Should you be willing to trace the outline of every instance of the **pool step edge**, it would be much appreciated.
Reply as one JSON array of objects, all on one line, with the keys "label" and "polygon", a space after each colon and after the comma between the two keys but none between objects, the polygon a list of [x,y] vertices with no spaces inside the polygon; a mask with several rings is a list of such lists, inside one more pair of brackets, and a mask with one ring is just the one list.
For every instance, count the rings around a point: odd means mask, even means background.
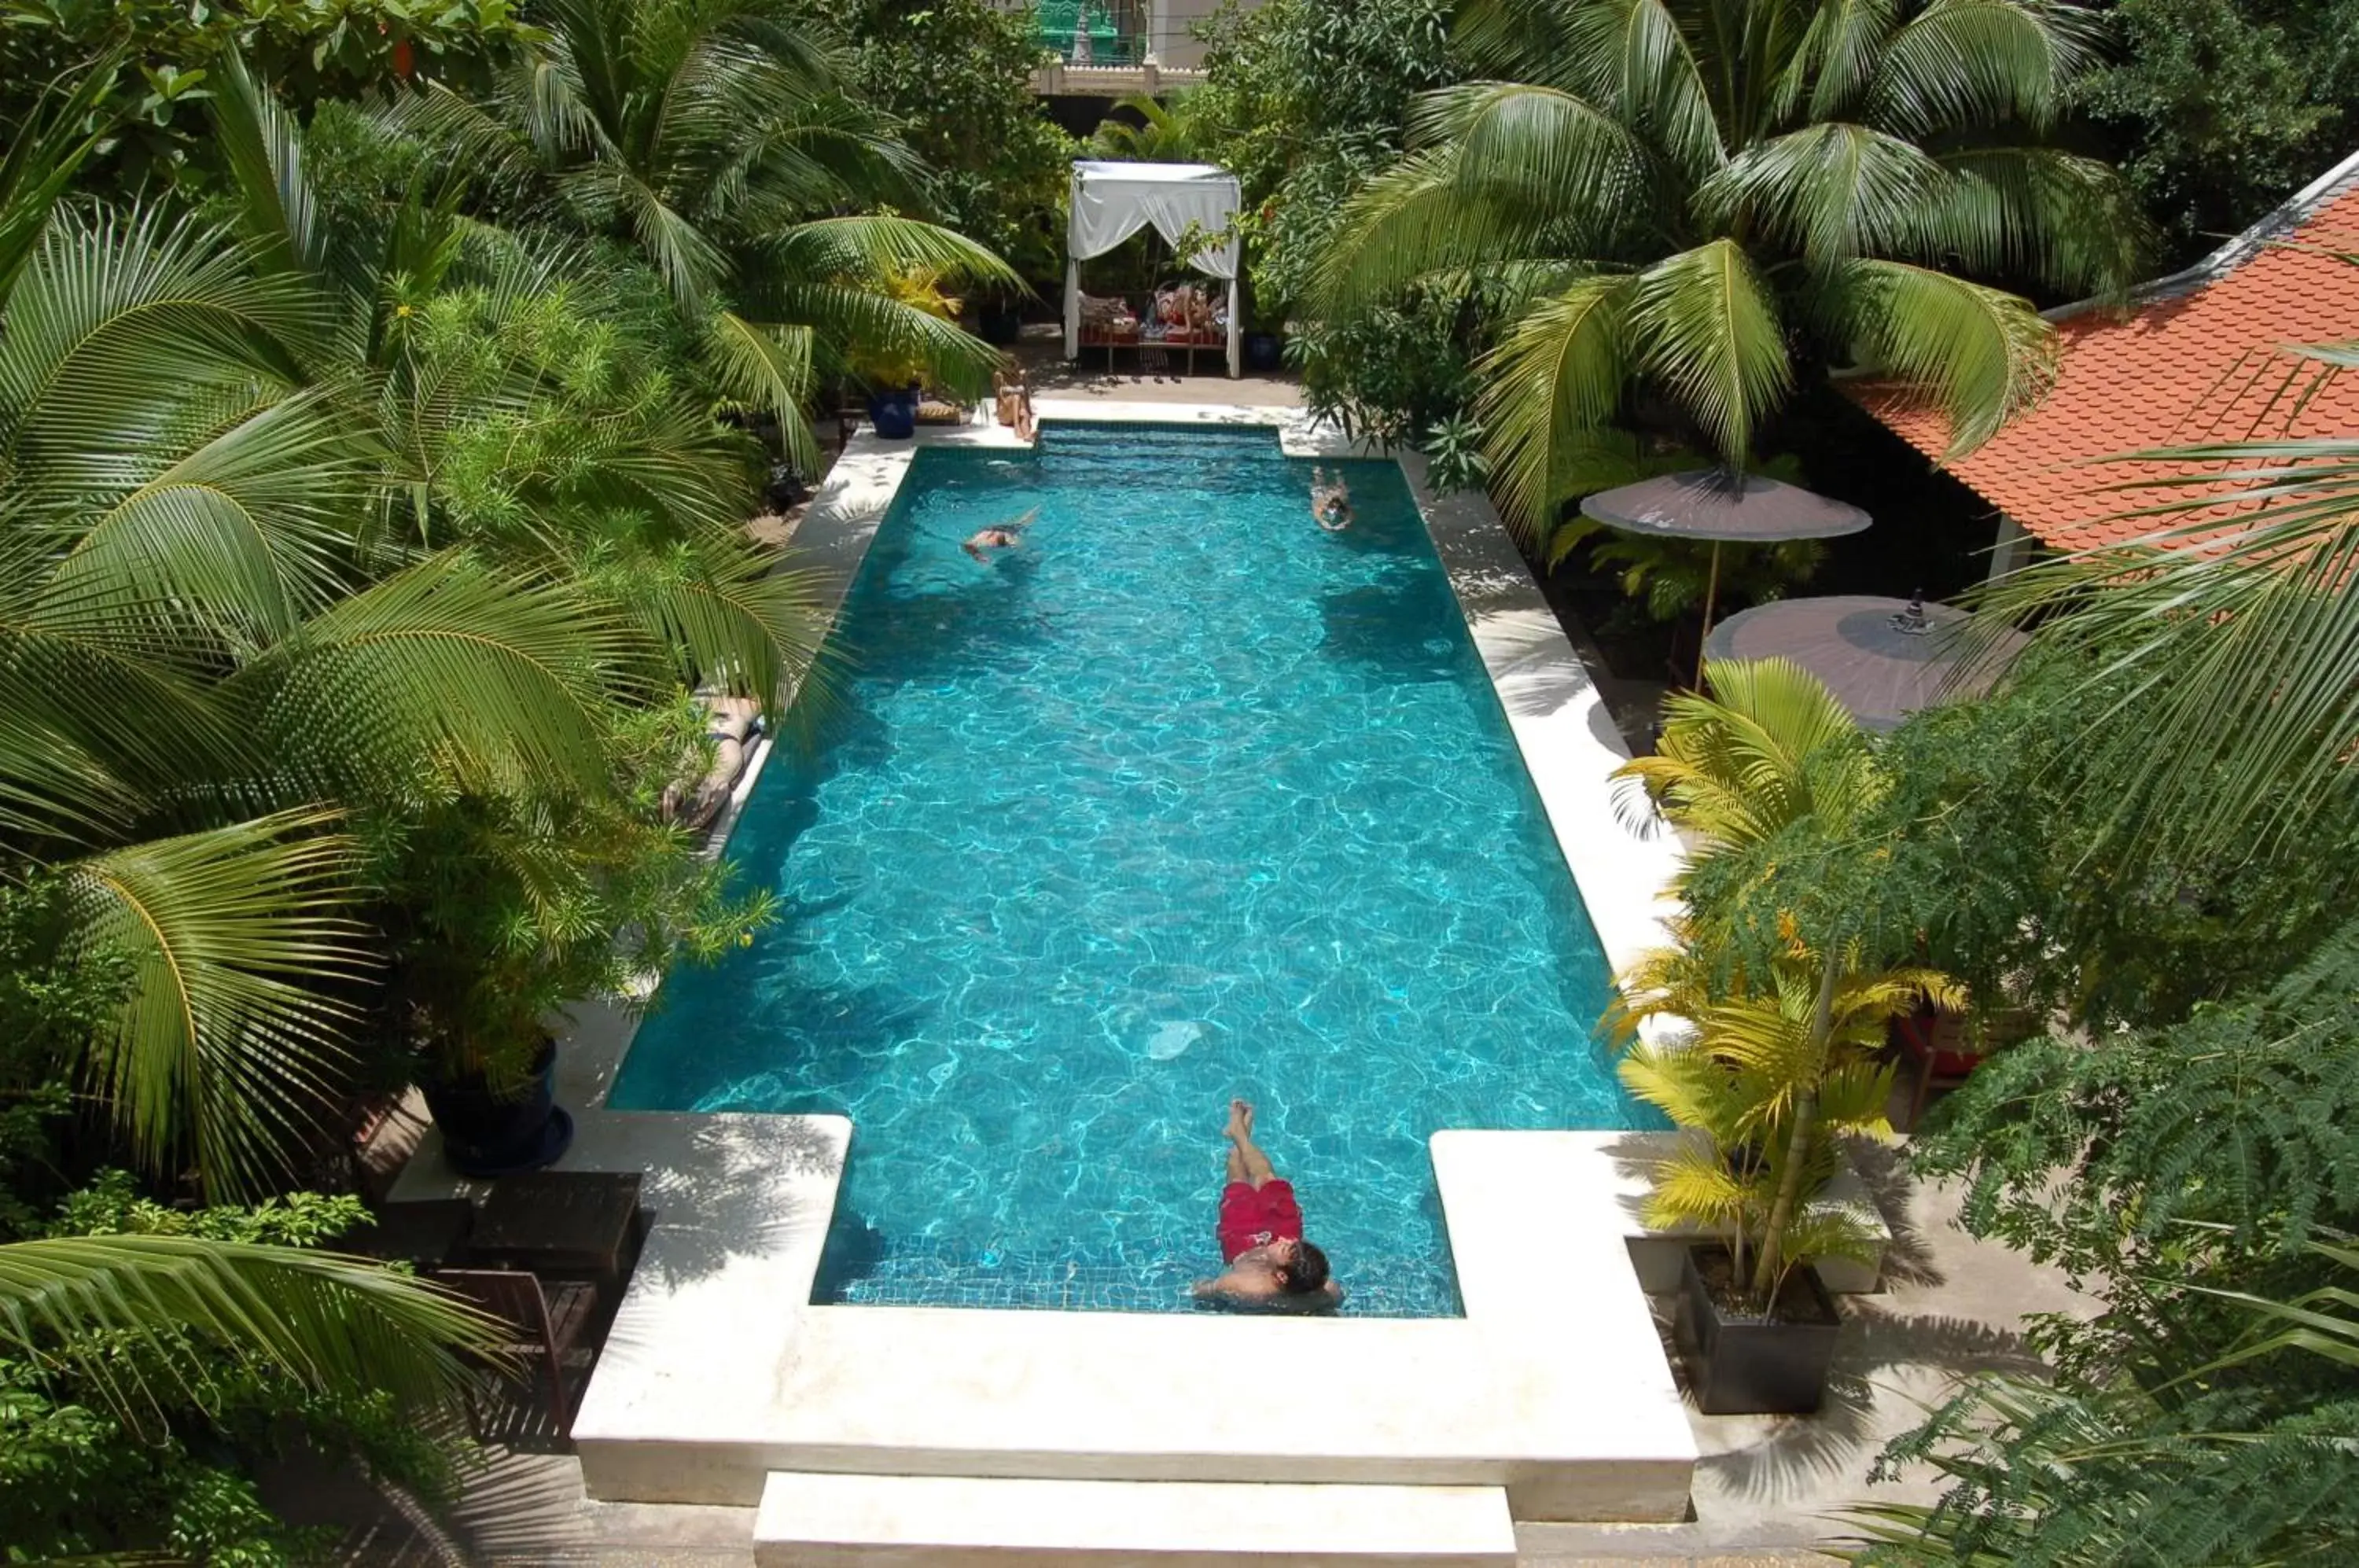
[{"label": "pool step edge", "polygon": [[1213,1568],[1247,1562],[1306,1568],[1514,1568],[1516,1546],[1506,1493],[1502,1487],[999,1478],[778,1471],[766,1476],[754,1533],[756,1568],[957,1568],[984,1563],[1113,1564],[1149,1562],[1160,1568]]}]

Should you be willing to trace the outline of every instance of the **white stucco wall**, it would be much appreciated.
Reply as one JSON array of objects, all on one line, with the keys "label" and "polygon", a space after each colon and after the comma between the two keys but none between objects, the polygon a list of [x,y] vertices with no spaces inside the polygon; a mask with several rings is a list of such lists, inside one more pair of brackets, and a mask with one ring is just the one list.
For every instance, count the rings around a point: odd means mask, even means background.
[{"label": "white stucco wall", "polygon": [[[1202,64],[1203,47],[1193,36],[1194,28],[1220,10],[1223,0],[1147,0],[1150,59],[1166,68],[1194,69]],[[1260,0],[1244,0],[1244,9],[1256,9]]]}]

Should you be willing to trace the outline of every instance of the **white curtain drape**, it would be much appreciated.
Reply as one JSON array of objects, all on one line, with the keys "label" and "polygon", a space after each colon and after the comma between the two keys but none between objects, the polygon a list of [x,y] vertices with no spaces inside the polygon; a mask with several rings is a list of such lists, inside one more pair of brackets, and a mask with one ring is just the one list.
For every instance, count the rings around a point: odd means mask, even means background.
[{"label": "white curtain drape", "polygon": [[1224,237],[1181,260],[1191,268],[1227,281],[1227,365],[1232,378],[1241,374],[1241,334],[1236,282],[1242,249],[1233,223],[1241,200],[1236,176],[1212,166],[1093,161],[1076,161],[1071,178],[1064,318],[1067,359],[1078,358],[1080,348],[1080,262],[1111,250],[1147,225],[1174,246],[1192,223],[1200,233]]}]

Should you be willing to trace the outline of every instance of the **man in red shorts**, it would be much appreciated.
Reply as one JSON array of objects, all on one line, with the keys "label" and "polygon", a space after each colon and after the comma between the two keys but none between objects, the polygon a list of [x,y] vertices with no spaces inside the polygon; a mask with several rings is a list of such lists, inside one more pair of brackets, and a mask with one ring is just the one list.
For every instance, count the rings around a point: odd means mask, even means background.
[{"label": "man in red shorts", "polygon": [[1319,1311],[1340,1303],[1342,1291],[1330,1277],[1327,1260],[1319,1248],[1302,1240],[1302,1216],[1289,1182],[1277,1176],[1268,1159],[1253,1141],[1254,1111],[1245,1100],[1234,1100],[1224,1135],[1230,1141],[1226,1183],[1221,1198],[1216,1235],[1229,1269],[1217,1279],[1196,1283],[1194,1295],[1266,1310]]}]

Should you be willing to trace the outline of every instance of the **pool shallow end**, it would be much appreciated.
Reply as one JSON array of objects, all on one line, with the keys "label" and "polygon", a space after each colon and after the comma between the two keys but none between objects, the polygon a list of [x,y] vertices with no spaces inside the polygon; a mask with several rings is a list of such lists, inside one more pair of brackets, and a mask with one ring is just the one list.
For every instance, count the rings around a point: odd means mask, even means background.
[{"label": "pool shallow end", "polygon": [[[711,1225],[684,1246],[650,1236],[658,1267],[636,1276],[573,1429],[589,1493],[604,1500],[753,1505],[770,1470],[1101,1479],[1505,1485],[1518,1519],[1657,1522],[1682,1518],[1697,1450],[1627,1247],[1629,1170],[1668,1134],[1446,1132],[1431,1144],[1469,1315],[1462,1320],[1320,1320],[879,1307],[797,1308],[756,1286],[765,1270],[741,1262],[711,1273],[688,1262],[712,1257]],[[791,1179],[740,1170],[743,1214],[787,1194],[805,1218],[762,1233],[778,1251],[770,1278],[810,1277],[825,1225],[810,1211],[833,1177],[820,1164]],[[1229,1398],[1228,1388],[1283,1369],[1285,1399]],[[814,1126],[793,1141],[825,1148],[836,1132]],[[690,1119],[595,1112],[597,1123]]]}]

